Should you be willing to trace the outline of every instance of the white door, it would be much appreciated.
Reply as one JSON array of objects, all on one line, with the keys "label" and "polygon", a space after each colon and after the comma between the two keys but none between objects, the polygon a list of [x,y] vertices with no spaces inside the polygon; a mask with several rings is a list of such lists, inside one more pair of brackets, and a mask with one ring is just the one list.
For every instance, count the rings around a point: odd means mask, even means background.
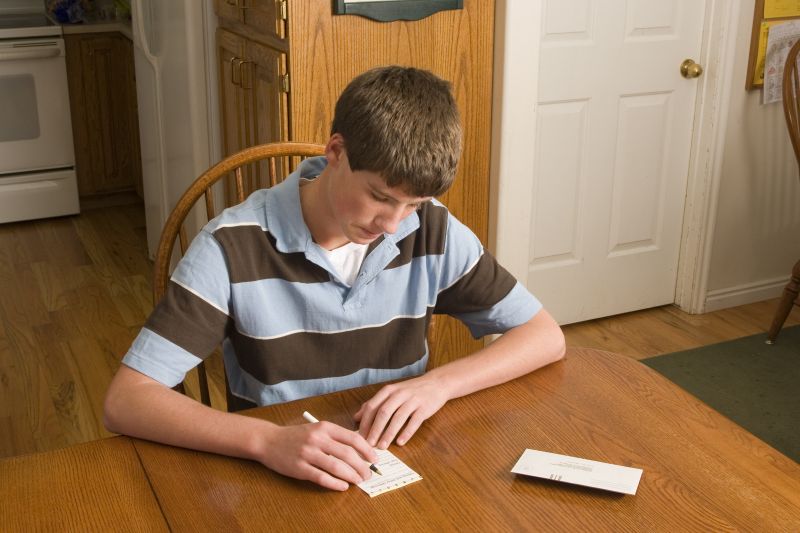
[{"label": "white door", "polygon": [[678,68],[685,58],[699,58],[705,2],[696,0],[552,0],[543,2],[532,188],[530,200],[530,235],[527,285],[562,324],[672,303],[674,299],[697,81],[683,78]]}]

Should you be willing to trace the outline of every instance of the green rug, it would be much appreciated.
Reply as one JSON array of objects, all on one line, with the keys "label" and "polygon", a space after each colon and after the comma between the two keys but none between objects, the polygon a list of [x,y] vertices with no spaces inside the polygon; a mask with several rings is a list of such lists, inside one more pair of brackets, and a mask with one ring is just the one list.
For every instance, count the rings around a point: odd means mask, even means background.
[{"label": "green rug", "polygon": [[782,329],[774,345],[765,344],[766,334],[756,335],[690,350],[653,357],[641,361],[787,456],[800,463],[800,325]]}]

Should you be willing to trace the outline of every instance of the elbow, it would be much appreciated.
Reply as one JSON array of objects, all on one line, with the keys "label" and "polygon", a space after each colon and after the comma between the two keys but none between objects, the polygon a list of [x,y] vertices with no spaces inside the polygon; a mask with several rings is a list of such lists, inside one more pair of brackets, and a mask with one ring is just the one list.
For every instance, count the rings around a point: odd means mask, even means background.
[{"label": "elbow", "polygon": [[106,394],[103,407],[102,421],[105,428],[110,432],[115,433],[119,433],[118,426],[118,411],[117,407],[118,399],[115,394],[112,387],[110,387]]},{"label": "elbow", "polygon": [[564,334],[561,328],[558,324],[546,311],[541,319],[542,330],[540,330],[542,334],[543,346],[546,360],[545,364],[553,363],[564,359],[566,352],[566,342]]},{"label": "elbow", "polygon": [[566,352],[566,341],[563,332],[559,326],[557,332],[555,336],[553,350],[552,349],[553,357],[552,362],[556,362],[561,360],[565,358]]},{"label": "elbow", "polygon": [[119,373],[114,378],[109,386],[104,399],[102,420],[103,424],[108,431],[115,433],[124,433],[123,427],[124,423],[124,416],[126,412],[126,403],[125,396]]}]

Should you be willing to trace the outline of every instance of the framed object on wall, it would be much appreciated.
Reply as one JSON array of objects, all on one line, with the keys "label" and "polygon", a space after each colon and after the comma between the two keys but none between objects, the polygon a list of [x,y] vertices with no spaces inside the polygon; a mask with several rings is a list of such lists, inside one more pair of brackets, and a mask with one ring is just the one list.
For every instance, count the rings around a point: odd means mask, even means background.
[{"label": "framed object on wall", "polygon": [[769,28],[777,24],[794,20],[800,20],[800,0],[755,0],[754,12],[746,82],[745,87],[749,90],[763,86],[764,80],[764,70],[767,47],[767,40],[769,33]]},{"label": "framed object on wall", "polygon": [[463,8],[463,0],[333,0],[333,15],[357,15],[384,22],[399,20],[419,20],[440,11]]}]

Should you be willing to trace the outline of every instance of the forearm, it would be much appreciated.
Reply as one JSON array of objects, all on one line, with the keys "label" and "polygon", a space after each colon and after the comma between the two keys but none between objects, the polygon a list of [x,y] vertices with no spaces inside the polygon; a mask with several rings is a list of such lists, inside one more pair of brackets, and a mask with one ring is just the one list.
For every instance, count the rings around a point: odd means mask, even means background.
[{"label": "forearm", "polygon": [[418,377],[385,386],[374,396],[364,403],[354,417],[359,423],[359,431],[371,445],[385,448],[397,438],[396,442],[401,445],[405,444],[425,420],[434,414],[449,400],[511,380],[562,358],[565,351],[564,337],[558,325],[546,311],[542,310],[528,322],[508,331],[493,343],[473,354],[436,368]]},{"label": "forearm", "polygon": [[104,413],[104,424],[111,431],[167,444],[243,458],[263,461],[263,454],[266,448],[265,438],[278,426],[262,420],[215,410],[156,382],[123,365],[111,384],[106,399]]},{"label": "forearm", "polygon": [[486,347],[472,354],[436,368],[426,373],[423,378],[434,380],[445,390],[448,399],[460,397],[516,378],[563,358],[565,351],[565,340],[560,328],[546,310],[542,310],[528,322],[510,330]]},{"label": "forearm", "polygon": [[333,490],[346,490],[350,484],[358,483],[370,477],[369,464],[377,460],[375,452],[361,436],[350,430],[327,422],[289,426],[280,426],[255,418],[217,411],[174,391],[123,365],[113,380],[106,397],[104,419],[106,427],[112,431],[167,444],[258,461],[281,474],[311,481]]}]

